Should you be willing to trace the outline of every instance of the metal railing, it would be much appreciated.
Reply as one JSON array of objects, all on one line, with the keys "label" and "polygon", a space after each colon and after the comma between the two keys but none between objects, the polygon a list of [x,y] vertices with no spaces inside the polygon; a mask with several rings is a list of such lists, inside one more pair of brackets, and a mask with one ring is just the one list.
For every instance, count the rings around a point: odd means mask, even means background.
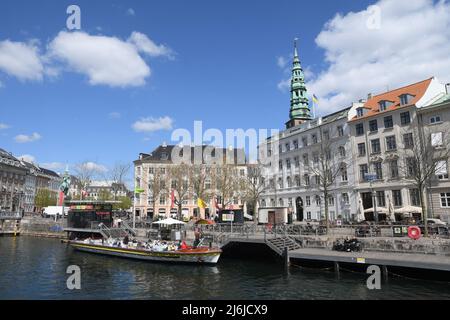
[{"label": "metal railing", "polygon": [[22,219],[22,216],[20,212],[1,211],[0,211],[0,220],[18,220]]}]

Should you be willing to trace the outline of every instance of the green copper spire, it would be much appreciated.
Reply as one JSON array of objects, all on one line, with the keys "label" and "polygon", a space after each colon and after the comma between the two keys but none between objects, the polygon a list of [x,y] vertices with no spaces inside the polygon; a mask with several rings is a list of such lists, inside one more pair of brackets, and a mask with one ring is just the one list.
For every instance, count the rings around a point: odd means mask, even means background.
[{"label": "green copper spire", "polygon": [[297,39],[295,39],[294,44],[294,58],[293,63],[291,85],[290,116],[290,120],[312,120],[311,113],[309,107],[309,100],[307,96],[307,91],[305,83],[304,75],[303,71],[298,54],[297,45]]}]

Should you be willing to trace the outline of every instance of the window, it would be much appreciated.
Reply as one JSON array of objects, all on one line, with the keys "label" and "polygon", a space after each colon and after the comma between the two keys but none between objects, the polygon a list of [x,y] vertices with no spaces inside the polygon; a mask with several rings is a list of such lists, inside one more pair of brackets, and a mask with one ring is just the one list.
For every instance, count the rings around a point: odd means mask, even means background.
[{"label": "window", "polygon": [[300,161],[298,156],[294,157],[294,164],[297,169],[300,165]]},{"label": "window", "polygon": [[442,161],[438,161],[436,165],[436,170],[435,170],[437,178],[440,180],[448,179],[449,178],[447,165],[447,161],[443,160]]},{"label": "window", "polygon": [[360,165],[360,181],[365,182],[367,181],[366,176],[366,175],[368,172],[368,165],[366,164],[362,164],[364,165]]},{"label": "window", "polygon": [[438,115],[434,116],[433,115],[430,119],[430,123],[433,124],[441,122],[441,117]]},{"label": "window", "polygon": [[372,154],[377,154],[381,153],[381,150],[380,139],[373,139],[375,140],[371,140],[371,148]]},{"label": "window", "polygon": [[287,143],[285,145],[286,152],[290,151],[290,145],[291,144]]},{"label": "window", "polygon": [[421,206],[420,196],[419,194],[419,190],[417,189],[410,189],[409,191],[410,195],[411,205],[416,206]]},{"label": "window", "polygon": [[393,104],[393,102],[384,100],[379,102],[380,112],[386,111],[387,108]]},{"label": "window", "polygon": [[318,142],[318,138],[316,134],[313,134],[312,137],[312,142],[313,144],[317,144]]},{"label": "window", "polygon": [[398,178],[399,176],[398,165],[398,161],[396,160],[392,160],[389,162],[390,174],[391,178],[394,179]]},{"label": "window", "polygon": [[160,168],[160,172],[162,175],[166,174],[166,168]]},{"label": "window", "polygon": [[334,202],[334,197],[333,196],[329,196],[328,198],[328,202],[329,206],[334,206],[335,200]]},{"label": "window", "polygon": [[450,208],[450,192],[446,192],[448,193],[442,193],[440,194],[441,200],[441,207],[446,208]]},{"label": "window", "polygon": [[400,96],[400,102],[402,106],[404,105],[408,105],[410,101],[410,97],[412,97],[408,94],[404,94]]},{"label": "window", "polygon": [[149,174],[154,174],[154,169],[155,168],[151,167],[149,169]]},{"label": "window", "polygon": [[319,154],[315,153],[314,155],[313,153],[313,163],[317,165],[319,162]]},{"label": "window", "polygon": [[343,164],[340,169],[341,173],[341,180],[342,182],[346,182],[348,181],[348,177],[347,166],[344,164]]},{"label": "window", "polygon": [[305,185],[308,186],[310,185],[310,179],[309,175],[305,174],[304,177]]},{"label": "window", "polygon": [[364,127],[363,123],[360,123],[356,125],[356,135],[359,136],[363,135],[364,133]]},{"label": "window", "polygon": [[366,155],[366,152],[365,143],[362,143],[358,144],[358,153],[360,157],[362,157]]},{"label": "window", "polygon": [[378,180],[382,180],[383,178],[382,166],[382,162],[374,162],[373,165],[374,171],[376,175],[376,179]]},{"label": "window", "polygon": [[399,207],[403,206],[402,205],[402,199],[401,190],[394,190],[392,191],[394,206]]},{"label": "window", "polygon": [[290,159],[287,159],[286,161],[286,165],[287,169],[291,169],[291,163]]},{"label": "window", "polygon": [[312,218],[311,213],[309,210],[307,213],[307,219],[310,220],[311,220],[311,216]]},{"label": "window", "polygon": [[385,196],[385,192],[383,191],[377,191],[376,194],[377,202],[378,206],[383,207],[387,206],[386,205]]},{"label": "window", "polygon": [[358,108],[357,111],[357,117],[361,117],[364,116],[364,109],[362,108]]},{"label": "window", "polygon": [[280,178],[278,180],[278,185],[280,189],[283,189],[283,180],[284,179]]},{"label": "window", "polygon": [[369,123],[369,128],[370,132],[377,132],[378,130],[378,124],[377,120],[371,120]]},{"label": "window", "polygon": [[166,203],[166,198],[164,197],[160,197],[159,202],[160,205],[165,205]]},{"label": "window", "polygon": [[298,149],[299,145],[298,144],[298,140],[294,140],[293,143],[294,149]]},{"label": "window", "polygon": [[316,205],[319,206],[321,205],[321,200],[319,195],[316,195],[315,198]]},{"label": "window", "polygon": [[406,125],[411,123],[410,112],[408,111],[409,112],[404,112],[400,114],[401,122],[402,125]]},{"label": "window", "polygon": [[339,138],[340,137],[344,136],[344,130],[342,126],[338,126],[337,128]]},{"label": "window", "polygon": [[406,160],[407,176],[410,177],[414,177],[416,172],[416,162],[415,158],[411,157],[408,157]]},{"label": "window", "polygon": [[320,185],[321,182],[320,175],[315,175],[314,177],[315,183],[316,185]]},{"label": "window", "polygon": [[346,155],[346,151],[344,146],[341,146],[338,148],[340,157],[345,157]]},{"label": "window", "polygon": [[391,116],[386,116],[388,117],[384,117],[384,125],[385,129],[393,128],[393,117]]},{"label": "window", "polygon": [[308,139],[305,135],[305,137],[302,137],[302,143],[303,147],[309,146],[308,145]]},{"label": "window", "polygon": [[323,137],[325,141],[329,140],[330,138],[330,136],[329,131],[324,131],[323,133]]},{"label": "window", "polygon": [[329,149],[325,150],[326,161],[327,160],[331,160],[332,154],[331,156],[331,151],[332,150]]},{"label": "window", "polygon": [[284,202],[282,198],[279,198],[279,206],[282,207],[284,206]]},{"label": "window", "polygon": [[205,182],[205,188],[206,190],[210,190],[211,188],[211,181],[210,179],[206,179]]},{"label": "window", "polygon": [[443,143],[443,133],[441,132],[431,133],[431,143],[433,147],[441,147]]},{"label": "window", "polygon": [[405,150],[406,149],[412,149],[414,147],[413,134],[411,133],[407,133],[403,135],[403,141]]},{"label": "window", "polygon": [[282,145],[280,143],[279,148],[279,153],[280,155],[283,151]]},{"label": "window", "polygon": [[386,147],[388,151],[393,151],[397,149],[395,136],[388,136],[390,137],[386,137]]},{"label": "window", "polygon": [[296,175],[295,178],[296,187],[300,187],[301,186],[301,182],[300,177],[299,175]]},{"label": "window", "polygon": [[267,145],[267,156],[270,157],[272,156],[272,149],[271,145]]},{"label": "window", "polygon": [[292,187],[292,181],[291,177],[287,177],[287,187],[290,188]]},{"label": "window", "polygon": [[310,196],[306,196],[306,205],[307,207],[311,206],[311,197]]},{"label": "window", "polygon": [[279,170],[283,170],[283,163],[280,159],[279,164]]},{"label": "window", "polygon": [[304,154],[303,157],[303,162],[304,166],[308,166],[309,164],[308,154]]},{"label": "window", "polygon": [[347,205],[350,203],[349,196],[347,193],[343,193],[342,196],[342,202]]}]

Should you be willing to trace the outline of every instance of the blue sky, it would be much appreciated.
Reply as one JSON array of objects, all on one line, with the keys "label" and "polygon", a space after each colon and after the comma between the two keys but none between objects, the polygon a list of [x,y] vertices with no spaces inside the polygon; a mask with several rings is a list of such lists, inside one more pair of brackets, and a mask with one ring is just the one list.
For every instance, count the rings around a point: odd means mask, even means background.
[{"label": "blue sky", "polygon": [[[181,128],[192,129],[194,120],[202,120],[204,128],[282,128],[289,111],[289,94],[286,88],[291,60],[293,39],[299,36],[301,61],[311,82],[310,86],[323,102],[319,114],[345,107],[355,98],[364,96],[371,90],[379,91],[387,87],[424,79],[437,73],[448,80],[447,61],[432,70],[423,66],[417,70],[399,64],[399,72],[381,79],[373,69],[374,64],[382,71],[391,64],[392,53],[381,53],[365,58],[365,50],[377,51],[366,47],[363,40],[382,43],[384,34],[392,34],[390,22],[407,20],[408,16],[400,16],[425,11],[437,18],[426,31],[430,33],[450,25],[445,17],[450,12],[447,0],[440,4],[430,0],[398,1],[393,5],[383,1],[243,1],[97,1],[1,1],[0,8],[0,46],[0,146],[18,156],[29,155],[37,162],[56,169],[64,163],[71,164],[88,160],[108,167],[117,162],[129,162],[137,158],[139,152],[148,152],[164,141],[170,142],[171,129]],[[100,39],[115,39],[129,49],[129,42],[135,43],[132,55],[137,61],[130,69],[137,75],[116,84],[117,78],[129,76],[128,72],[104,76],[103,69],[90,70],[98,64],[108,64],[109,54],[123,63],[118,51],[108,52],[108,59],[100,59],[98,55],[82,56],[84,46],[70,52],[74,33],[66,30],[66,7],[74,3],[81,7],[82,38],[91,44]],[[12,59],[23,59],[17,54],[10,55],[2,67],[2,51],[9,43],[12,49],[20,50],[20,43],[39,57],[42,70],[31,63],[17,69],[10,67]],[[371,13],[366,10],[370,4],[379,4],[385,23],[381,29],[360,31],[354,24],[363,21],[355,19]],[[355,72],[340,72],[346,63],[354,70],[370,70],[370,75],[355,77]],[[355,54],[358,58],[350,63],[343,52]],[[398,29],[402,40],[409,32],[405,21],[405,29]],[[137,121],[149,125],[137,130],[133,126]],[[444,53],[434,59],[448,56],[449,50],[440,47]],[[130,40],[134,32],[143,42]],[[151,51],[141,43],[156,45]],[[402,10],[398,3],[414,8]],[[449,40],[447,31],[440,41]],[[394,55],[410,55],[411,50]],[[392,38],[392,44],[398,43],[398,39]]]}]

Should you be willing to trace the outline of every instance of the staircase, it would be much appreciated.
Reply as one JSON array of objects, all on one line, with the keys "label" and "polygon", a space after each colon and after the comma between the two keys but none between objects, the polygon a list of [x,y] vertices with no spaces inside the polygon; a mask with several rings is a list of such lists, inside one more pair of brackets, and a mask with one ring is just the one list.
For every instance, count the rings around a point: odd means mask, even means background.
[{"label": "staircase", "polygon": [[125,230],[121,228],[109,228],[103,224],[100,224],[98,227],[100,231],[100,232],[104,238],[110,238],[108,237],[115,238],[120,238],[124,237],[128,235],[128,231]]},{"label": "staircase", "polygon": [[290,237],[284,236],[285,237],[280,237],[269,239],[266,241],[267,245],[279,255],[283,255],[284,249],[287,248],[289,252],[290,251],[298,249],[302,248],[301,247],[295,240]]},{"label": "staircase", "polygon": [[137,233],[135,229],[134,231],[134,229],[130,227],[128,223],[124,221],[122,221],[121,225],[124,230],[130,234],[128,235],[131,235],[135,237],[136,235],[137,237]]}]

